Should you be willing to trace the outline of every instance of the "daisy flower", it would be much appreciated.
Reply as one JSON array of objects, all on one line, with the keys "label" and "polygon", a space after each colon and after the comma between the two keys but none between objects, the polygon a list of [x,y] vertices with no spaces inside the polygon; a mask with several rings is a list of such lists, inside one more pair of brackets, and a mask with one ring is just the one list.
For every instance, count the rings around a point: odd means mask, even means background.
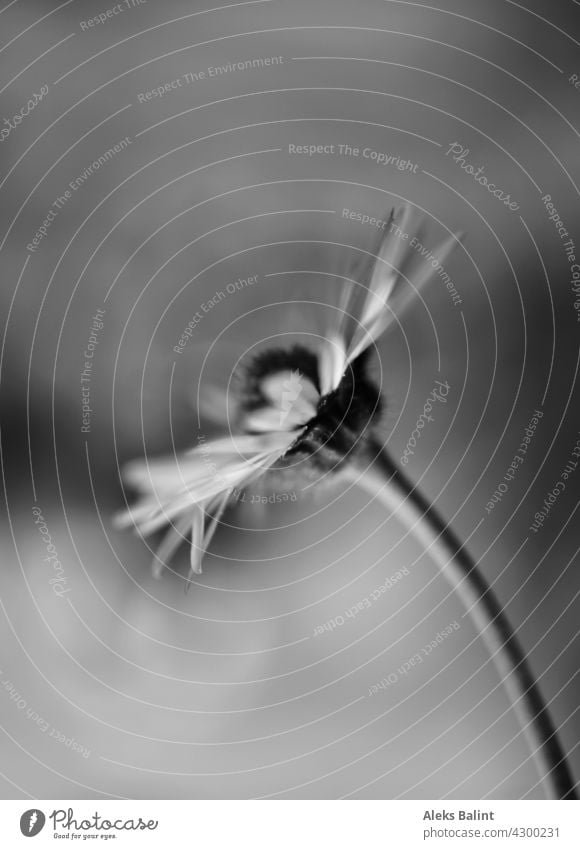
[{"label": "daisy flower", "polygon": [[[141,495],[137,503],[116,518],[118,527],[135,527],[144,537],[167,527],[156,553],[153,572],[157,577],[185,537],[190,537],[190,575],[201,573],[203,556],[234,490],[238,491],[281,462],[284,467],[305,461],[316,474],[337,471],[368,448],[381,413],[380,393],[367,376],[367,361],[371,348],[400,311],[416,294],[451,251],[458,237],[450,237],[434,254],[436,261],[422,264],[412,278],[408,276],[415,257],[407,242],[417,231],[410,206],[406,205],[396,214],[392,211],[371,262],[361,269],[362,279],[343,282],[336,307],[316,353],[298,344],[286,350],[276,348],[258,354],[238,378],[238,392],[234,416],[237,433],[211,440],[201,439],[196,447],[180,456],[157,459],[144,458],[128,463],[123,472],[124,481]],[[226,401],[215,388],[205,403],[206,412],[215,418],[216,410],[226,407]],[[394,233],[407,233],[405,240]]]},{"label": "daisy flower", "polygon": [[[460,237],[453,235],[419,263],[416,251],[411,245],[419,242],[420,224],[407,204],[399,212],[391,212],[376,249],[351,278],[342,278],[337,299],[316,351],[298,345],[285,349],[266,350],[254,357],[238,377],[233,416],[235,432],[215,439],[200,438],[196,447],[182,455],[158,459],[138,459],[125,466],[124,482],[139,492],[139,500],[116,518],[118,527],[134,527],[143,537],[166,528],[155,555],[153,570],[158,577],[184,539],[190,539],[190,575],[201,573],[202,559],[231,496],[272,469],[299,469],[315,480],[341,475],[364,488],[412,529],[466,607],[495,664],[552,798],[576,798],[575,786],[553,724],[522,649],[493,591],[451,528],[388,455],[377,430],[382,408],[380,392],[368,375],[368,360],[375,343],[441,266]],[[231,410],[231,399],[214,387],[204,404],[204,411],[215,419],[220,410]]]}]

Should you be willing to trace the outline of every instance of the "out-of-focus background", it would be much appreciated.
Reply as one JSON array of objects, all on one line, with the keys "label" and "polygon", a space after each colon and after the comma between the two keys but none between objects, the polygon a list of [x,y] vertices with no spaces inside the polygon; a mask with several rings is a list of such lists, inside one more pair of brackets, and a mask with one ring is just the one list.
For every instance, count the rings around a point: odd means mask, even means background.
[{"label": "out-of-focus background", "polygon": [[[449,385],[446,403],[437,404],[406,468],[465,540],[498,594],[526,650],[577,777],[580,773],[577,662],[578,395],[574,388],[578,365],[580,241],[578,228],[580,27],[578,5],[444,0],[436,4],[377,0],[263,0],[222,4],[150,0],[54,3],[16,0],[0,10],[2,124],[0,131],[3,486],[0,640],[0,792],[3,797],[277,798],[544,798],[538,775],[490,659],[457,598],[406,530],[356,489],[315,494],[298,488],[289,500],[261,505],[267,485],[228,510],[199,577],[185,595],[186,549],[159,581],[151,577],[151,542],[112,528],[112,516],[125,502],[118,467],[128,459],[192,447],[200,433],[194,395],[200,384],[226,384],[239,357],[261,346],[318,333],[314,302],[328,298],[328,280],[375,244],[377,229],[362,216],[381,218],[407,200],[427,222],[422,243],[431,250],[453,231],[465,236],[444,265],[450,284],[437,277],[382,342],[375,369],[388,402],[383,430],[393,456],[400,458],[437,379]],[[197,313],[200,317],[180,353],[174,349]],[[497,195],[475,179],[485,174]]]}]

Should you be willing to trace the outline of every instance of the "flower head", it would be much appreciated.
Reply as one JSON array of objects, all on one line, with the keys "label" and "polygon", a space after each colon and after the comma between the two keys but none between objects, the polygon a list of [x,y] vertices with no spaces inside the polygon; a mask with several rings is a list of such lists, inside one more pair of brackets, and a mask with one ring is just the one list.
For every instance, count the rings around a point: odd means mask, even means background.
[{"label": "flower head", "polygon": [[[334,314],[316,352],[297,344],[288,349],[277,348],[260,352],[239,374],[234,423],[238,433],[210,440],[200,437],[196,447],[182,455],[158,459],[138,459],[124,468],[124,481],[138,491],[140,499],[116,519],[120,527],[134,526],[143,536],[167,527],[154,559],[153,572],[158,576],[185,537],[191,537],[190,573],[201,573],[201,561],[233,491],[242,489],[269,469],[300,465],[317,474],[333,474],[365,449],[377,426],[382,408],[380,392],[367,375],[368,358],[374,343],[448,255],[458,238],[452,236],[430,255],[438,259],[418,265],[409,243],[414,233],[411,208],[405,205],[397,215],[392,211],[376,251],[355,278],[342,284]],[[216,390],[212,390],[211,405],[216,406]]]}]

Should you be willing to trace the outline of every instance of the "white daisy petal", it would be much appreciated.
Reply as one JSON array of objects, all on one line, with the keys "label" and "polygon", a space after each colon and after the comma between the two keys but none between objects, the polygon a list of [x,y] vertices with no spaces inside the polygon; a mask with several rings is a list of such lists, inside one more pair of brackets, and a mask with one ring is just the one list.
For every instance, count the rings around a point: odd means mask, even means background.
[{"label": "white daisy petal", "polygon": [[261,381],[260,388],[263,396],[269,403],[247,413],[242,422],[243,429],[265,434],[286,433],[295,430],[305,424],[316,415],[317,406],[320,399],[320,394],[313,382],[298,371],[284,369],[267,376]]},{"label": "white daisy petal", "polygon": [[[442,265],[455,247],[460,243],[464,235],[462,232],[457,232],[447,238],[444,242],[432,251],[433,262],[437,261],[438,265]],[[431,262],[424,262],[412,277],[414,290],[409,292],[410,298],[428,282],[435,272],[435,270]]]},{"label": "white daisy petal", "polygon": [[[171,492],[175,486],[176,476],[178,476],[176,457],[151,458],[147,458],[131,461],[123,467],[122,475],[125,483],[143,493],[147,493],[154,489],[158,492]],[[191,473],[194,470],[190,468]]]},{"label": "white daisy petal", "polygon": [[160,523],[155,518],[162,506],[184,490],[191,491],[197,487],[205,492],[212,481],[223,479],[223,486],[218,486],[219,490],[227,488],[230,472],[236,478],[247,462],[266,452],[285,451],[289,443],[287,434],[267,434],[262,435],[248,435],[210,440],[200,444],[184,455],[150,459],[146,458],[130,462],[123,468],[123,477],[125,482],[139,491],[146,498],[114,518],[115,525],[120,528],[138,524],[147,519],[153,519],[155,529]]},{"label": "white daisy petal", "polygon": [[417,267],[407,273],[407,280],[400,277],[396,287],[391,296],[389,305],[376,319],[372,326],[368,326],[368,334],[371,341],[375,341],[395,318],[395,314],[400,315],[416,298],[421,289],[431,280],[436,271],[442,264],[462,237],[462,233],[456,233],[448,238],[437,248],[430,252],[430,259],[423,262]]},{"label": "white daisy petal", "polygon": [[191,522],[190,571],[187,579],[190,580],[193,574],[201,574],[202,570],[203,542],[205,518],[204,512],[202,508],[196,505],[193,509],[193,513],[190,518]]},{"label": "white daisy petal", "polygon": [[356,292],[356,282],[352,279],[346,279],[343,285],[343,291],[338,304],[338,331],[342,330],[351,317],[349,307]]},{"label": "white daisy petal", "polygon": [[396,216],[391,212],[385,230],[379,237],[378,243],[374,246],[372,264],[368,278],[360,281],[367,287],[362,306],[359,311],[359,320],[361,324],[366,326],[374,320],[388,299],[396,282],[398,267],[397,263],[400,256],[402,240],[393,235],[390,225],[395,223],[402,228],[407,226],[409,206],[405,206]]},{"label": "white daisy petal", "polygon": [[263,378],[260,385],[261,391],[274,407],[281,408],[285,402],[302,399],[315,407],[318,402],[320,395],[313,383],[307,377],[296,370],[285,369],[276,372]]},{"label": "white daisy petal", "polygon": [[207,549],[216,530],[222,515],[227,505],[231,492],[228,490],[220,499],[214,511],[209,524],[205,531],[203,542],[203,548],[204,554]]},{"label": "white daisy petal", "polygon": [[326,316],[327,320],[322,328],[324,335],[328,335],[327,331],[340,337],[345,335],[346,329],[351,313],[349,306],[351,301],[354,297],[357,285],[358,275],[352,272],[360,262],[359,256],[353,264],[353,250],[344,244],[338,252],[333,252],[332,268],[317,286],[316,293],[319,300],[328,303],[329,309]]},{"label": "white daisy petal", "polygon": [[342,338],[337,334],[330,332],[327,338],[323,340],[318,353],[320,386],[322,395],[328,394],[338,386],[345,371],[347,366],[346,350]]},{"label": "white daisy petal", "polygon": [[369,289],[380,293],[385,285],[390,285],[390,281],[386,284],[382,279],[386,272],[393,270],[395,278],[404,261],[405,255],[408,251],[408,240],[393,233],[395,227],[408,237],[413,229],[411,224],[413,213],[412,207],[408,204],[404,204],[402,208],[395,214],[391,213],[384,236],[381,241],[377,253],[377,257],[382,263],[375,262],[369,283]]},{"label": "white daisy petal", "polygon": [[[417,223],[413,226],[411,206],[406,205],[395,217],[390,219],[388,229],[378,250],[369,285],[359,316],[359,324],[350,341],[347,358],[349,364],[382,335],[395,318],[395,313],[400,313],[415,297],[417,293],[433,276],[461,237],[460,233],[447,238],[436,250],[428,251],[419,243],[420,252],[409,244],[418,233]],[[390,224],[396,224],[398,229],[394,233]]]},{"label": "white daisy petal", "polygon": [[149,496],[145,496],[125,511],[116,515],[113,519],[115,526],[119,529],[129,528],[132,525],[139,526],[144,522],[152,518],[155,514],[159,507],[159,502]]},{"label": "white daisy petal", "polygon": [[267,433],[276,430],[286,430],[285,428],[279,429],[279,412],[271,407],[264,407],[251,411],[245,415],[242,421],[242,425],[244,429],[257,433]]},{"label": "white daisy petal", "polygon": [[225,465],[218,471],[202,481],[194,481],[186,487],[177,488],[172,494],[166,498],[158,513],[147,521],[140,524],[141,531],[145,534],[150,532],[171,519],[185,510],[204,503],[232,488],[240,485],[248,476],[256,472],[259,467],[255,462],[244,461],[243,463],[229,466]]},{"label": "white daisy petal", "polygon": [[[361,342],[367,337],[368,331],[383,313],[397,283],[398,278],[408,246],[408,240],[401,238],[392,232],[392,225],[396,225],[402,233],[408,234],[412,208],[406,204],[395,216],[392,212],[388,219],[385,231],[375,249],[375,255],[369,280],[365,282],[368,287],[358,315],[359,324],[354,333],[349,352],[349,361],[353,360],[352,350],[360,348]],[[372,342],[371,337],[363,348]]]},{"label": "white daisy petal", "polygon": [[[253,449],[252,457],[246,459],[233,450],[237,442],[230,438],[207,443],[209,453],[199,458],[199,447],[195,456],[188,455],[150,462],[131,463],[132,480],[138,482],[143,495],[138,502],[116,518],[117,527],[126,527],[133,524],[144,537],[172,522],[182,535],[184,531],[182,520],[185,515],[191,523],[192,516],[204,518],[204,512],[217,498],[219,513],[223,510],[232,489],[244,486],[282,456],[296,438],[295,433],[242,437],[244,447]],[[194,562],[195,568],[200,570],[203,551],[203,523],[192,525],[197,547],[200,551],[199,560]],[[178,543],[174,533],[168,533],[162,542],[159,560],[167,559],[165,553],[168,548],[173,552]],[[217,448],[217,452],[212,454],[211,448]],[[225,450],[227,442],[229,450]]]},{"label": "white daisy petal", "polygon": [[247,414],[244,418],[242,423],[244,428],[248,430],[260,433],[266,433],[277,431],[285,433],[304,423],[315,414],[315,408],[311,408],[312,412],[305,416],[303,414],[297,415],[291,410],[285,419],[281,423],[281,411],[271,407],[263,407]]},{"label": "white daisy petal", "polygon": [[176,522],[183,510],[178,508],[172,509],[167,506],[162,505],[152,498],[148,498],[144,506],[148,511],[146,516],[142,518],[138,517],[135,520],[135,525],[139,532],[143,536],[147,536],[161,529],[169,523]]},{"label": "white daisy petal", "polygon": [[278,411],[279,419],[279,425],[287,430],[292,430],[305,424],[316,415],[317,409],[317,405],[312,403],[304,398],[298,398],[291,402],[289,408]]},{"label": "white daisy petal", "polygon": [[393,319],[393,311],[386,305],[380,315],[368,326],[360,329],[350,346],[347,359],[349,363],[353,362],[360,354],[381,336]]},{"label": "white daisy petal", "polygon": [[171,524],[157,550],[152,565],[152,572],[155,578],[159,578],[165,566],[180,545],[184,540],[190,521],[187,516],[182,516],[173,524]]},{"label": "white daisy petal", "polygon": [[228,436],[205,441],[189,451],[185,456],[192,457],[215,455],[234,455],[240,458],[244,455],[252,456],[261,453],[265,450],[273,450],[285,444],[285,440],[275,433],[268,437],[251,434],[243,434],[245,435]]}]

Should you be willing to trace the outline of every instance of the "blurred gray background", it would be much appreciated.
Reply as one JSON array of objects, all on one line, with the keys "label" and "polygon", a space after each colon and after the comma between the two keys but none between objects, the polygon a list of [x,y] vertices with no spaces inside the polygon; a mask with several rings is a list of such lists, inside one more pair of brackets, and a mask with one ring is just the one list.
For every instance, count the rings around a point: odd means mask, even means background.
[{"label": "blurred gray background", "polygon": [[[128,459],[193,446],[199,430],[194,397],[199,382],[226,384],[238,358],[258,345],[319,332],[317,301],[328,299],[327,278],[375,243],[374,228],[343,216],[343,208],[381,218],[405,200],[424,212],[428,247],[461,230],[465,239],[444,265],[462,299],[458,306],[437,278],[381,344],[376,372],[387,400],[384,435],[394,456],[400,456],[436,379],[449,382],[448,405],[438,407],[407,468],[467,542],[519,632],[578,778],[577,517],[579,472],[572,474],[538,532],[529,529],[572,456],[578,435],[578,307],[563,241],[541,198],[548,193],[577,248],[579,105],[573,74],[580,74],[578,7],[570,3],[444,0],[437,5],[377,0],[270,0],[214,6],[197,2],[50,3],[18,0],[0,10],[2,129],[0,155],[3,346],[2,353],[2,462],[4,489],[0,632],[0,792],[3,797],[278,798],[544,798],[537,773],[489,658],[458,601],[404,528],[358,492],[298,493],[296,500],[267,506],[245,502],[227,511],[198,581],[184,594],[185,549],[159,582],[150,577],[151,553],[143,539],[112,529],[111,516],[125,503],[117,467]],[[507,472],[535,409],[544,412],[523,464],[490,514],[484,508]],[[460,627],[398,681],[371,697],[370,687],[393,673],[456,620]],[[104,311],[90,370],[90,431],[82,432],[82,374],[96,310]],[[453,143],[519,206],[511,211],[447,154]],[[404,567],[409,573],[352,619],[344,614]],[[218,290],[255,274],[258,280],[202,311]],[[365,148],[409,161],[406,171],[362,155]],[[204,313],[182,355],[173,350],[190,319]],[[335,145],[334,153],[295,154],[288,145]],[[50,543],[39,533],[34,506],[45,520]],[[316,628],[338,618],[345,622],[314,637]],[[45,86],[48,91],[31,110],[25,104]],[[338,145],[359,147],[360,155],[340,155]],[[43,237],[27,248],[49,216]]]}]

